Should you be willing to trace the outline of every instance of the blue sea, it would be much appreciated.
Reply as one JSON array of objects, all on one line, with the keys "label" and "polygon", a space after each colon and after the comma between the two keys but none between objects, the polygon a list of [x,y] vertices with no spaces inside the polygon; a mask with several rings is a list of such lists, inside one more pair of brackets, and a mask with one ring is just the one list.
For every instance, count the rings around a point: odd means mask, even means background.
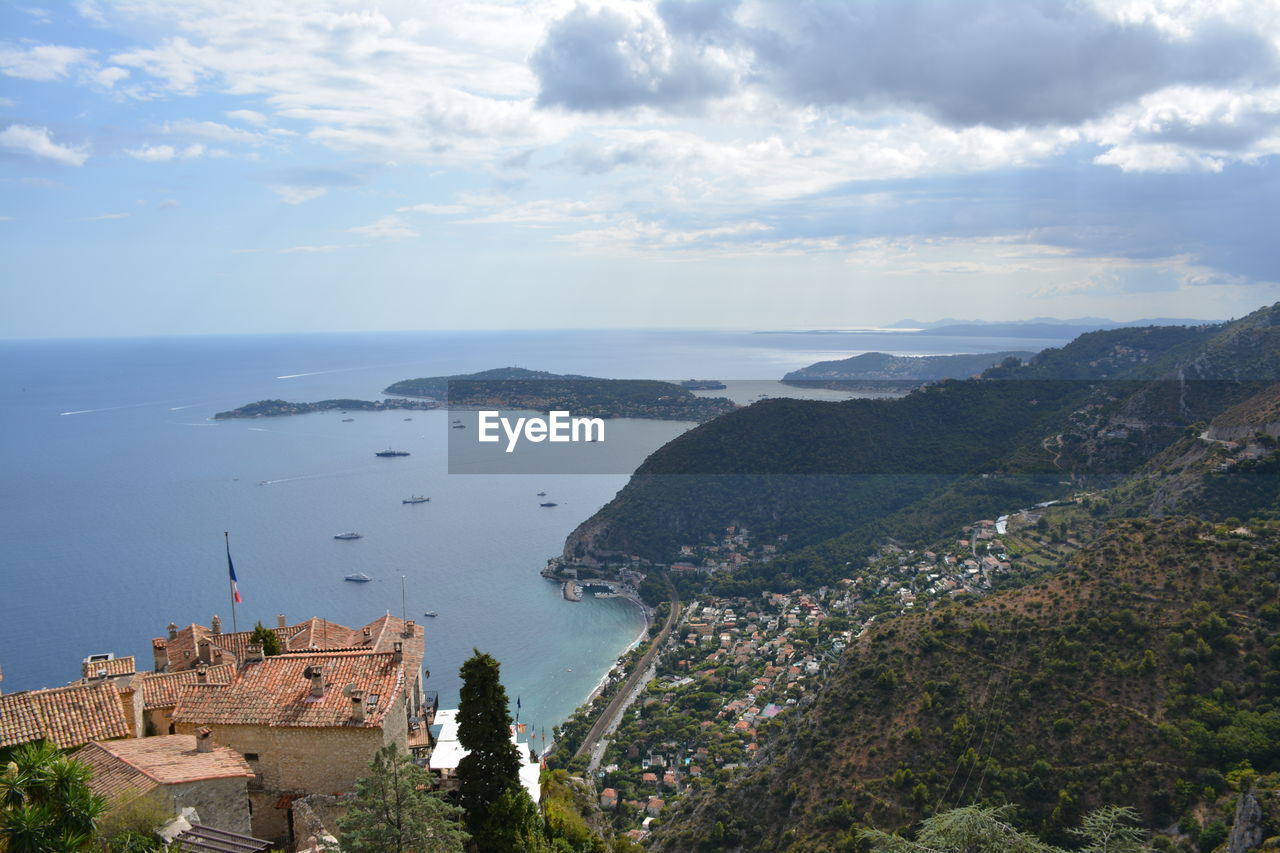
[{"label": "blue sea", "polygon": [[[4,692],[65,684],[79,676],[81,659],[92,653],[136,654],[140,669],[151,669],[151,638],[164,635],[167,623],[207,625],[215,613],[232,628],[223,532],[228,530],[243,602],[235,611],[239,629],[319,616],[354,628],[391,611],[426,625],[428,682],[446,708],[457,703],[459,665],[477,648],[498,658],[511,702],[521,698],[521,720],[548,732],[570,714],[644,628],[642,613],[624,599],[563,600],[558,586],[537,574],[575,526],[612,498],[627,480],[625,474],[449,475],[446,456],[450,416],[445,412],[321,413],[292,417],[214,422],[211,415],[263,398],[309,401],[338,397],[374,399],[394,380],[511,366],[616,378],[723,379],[739,401],[797,393],[771,380],[811,362],[874,350],[912,355],[1042,348],[1062,341],[958,338],[896,333],[822,335],[684,331],[381,333],[0,342],[0,465],[6,486],[0,493],[0,667]],[[610,424],[609,438],[639,460],[691,424],[628,420]],[[373,452],[390,447],[410,451],[409,458],[377,459]],[[362,585],[343,581],[353,571],[375,578]],[[336,541],[334,533],[360,531],[360,541]],[[414,493],[432,497],[428,504],[402,505]]]}]

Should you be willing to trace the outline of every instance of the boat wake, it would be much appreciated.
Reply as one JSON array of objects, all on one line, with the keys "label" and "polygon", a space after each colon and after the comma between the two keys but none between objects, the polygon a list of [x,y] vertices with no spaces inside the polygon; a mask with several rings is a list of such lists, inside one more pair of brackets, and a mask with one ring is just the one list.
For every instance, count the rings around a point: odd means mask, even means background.
[{"label": "boat wake", "polygon": [[298,481],[326,478],[345,476],[358,473],[362,473],[371,470],[367,467],[363,468],[345,470],[272,479],[259,481],[259,485],[266,486]]},{"label": "boat wake", "polygon": [[61,416],[66,416],[105,412],[156,405],[160,405],[167,401],[153,401],[147,402],[83,410],[65,411],[58,414]]}]

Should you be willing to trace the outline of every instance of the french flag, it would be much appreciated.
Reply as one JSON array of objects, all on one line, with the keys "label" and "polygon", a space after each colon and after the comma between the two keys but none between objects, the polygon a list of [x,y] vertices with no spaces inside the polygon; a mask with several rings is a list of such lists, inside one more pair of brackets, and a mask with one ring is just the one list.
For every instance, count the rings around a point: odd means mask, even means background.
[{"label": "french flag", "polygon": [[238,589],[237,578],[229,549],[229,541],[227,547],[227,556],[229,576],[233,594],[233,599],[235,603],[242,603],[242,599]]}]

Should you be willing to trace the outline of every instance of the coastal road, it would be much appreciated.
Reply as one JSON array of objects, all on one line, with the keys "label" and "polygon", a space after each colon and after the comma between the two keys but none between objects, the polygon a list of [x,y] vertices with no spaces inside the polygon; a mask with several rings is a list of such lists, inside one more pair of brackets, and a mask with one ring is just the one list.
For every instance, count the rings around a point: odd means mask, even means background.
[{"label": "coastal road", "polygon": [[656,658],[681,615],[682,604],[668,577],[667,582],[671,607],[661,631],[653,638],[649,648],[635,667],[623,686],[614,696],[598,719],[594,723],[573,757],[592,755],[593,763],[597,762],[604,749],[596,750],[597,744],[616,727],[626,709],[651,677]]}]

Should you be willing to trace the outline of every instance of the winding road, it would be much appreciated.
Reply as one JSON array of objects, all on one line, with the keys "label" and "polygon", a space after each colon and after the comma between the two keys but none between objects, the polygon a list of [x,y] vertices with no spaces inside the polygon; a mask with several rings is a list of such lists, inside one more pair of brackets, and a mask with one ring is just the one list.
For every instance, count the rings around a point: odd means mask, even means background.
[{"label": "winding road", "polygon": [[591,755],[588,778],[603,753],[603,739],[614,730],[626,709],[652,677],[655,660],[680,617],[682,606],[678,594],[668,578],[667,583],[671,607],[663,626],[629,676],[621,689],[617,692],[590,729],[573,757]]}]

